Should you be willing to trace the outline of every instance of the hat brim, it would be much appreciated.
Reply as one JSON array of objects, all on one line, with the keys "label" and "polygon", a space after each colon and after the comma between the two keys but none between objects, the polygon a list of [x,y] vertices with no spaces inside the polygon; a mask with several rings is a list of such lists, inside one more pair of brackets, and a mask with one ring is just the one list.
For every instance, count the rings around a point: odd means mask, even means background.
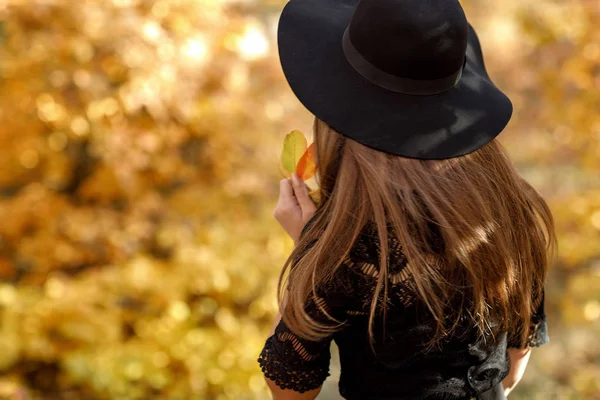
[{"label": "hat brim", "polygon": [[467,154],[485,145],[502,132],[512,116],[512,103],[491,81],[486,71],[479,41],[473,28],[469,24],[467,59],[462,77],[455,87],[442,93],[426,96],[408,95],[390,91],[368,81],[349,64],[342,49],[342,38],[359,0],[291,0],[286,5],[280,18],[278,32],[278,44],[280,59],[286,79],[300,102],[314,115],[342,134],[372,148],[401,156],[423,159],[443,159]]}]

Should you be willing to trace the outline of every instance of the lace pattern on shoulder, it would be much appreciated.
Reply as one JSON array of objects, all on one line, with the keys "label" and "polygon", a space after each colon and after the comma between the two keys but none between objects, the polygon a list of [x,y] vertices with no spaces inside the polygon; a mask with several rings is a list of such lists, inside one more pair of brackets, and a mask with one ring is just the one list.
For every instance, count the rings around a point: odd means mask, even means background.
[{"label": "lace pattern on shoulder", "polygon": [[[373,294],[380,271],[380,244],[376,229],[374,224],[368,224],[359,237],[348,258],[342,264],[356,276],[361,283],[361,293],[357,295],[361,298],[360,311],[354,311],[353,315],[365,315],[370,306]],[[405,307],[413,305],[416,299],[416,290],[413,276],[414,272],[404,253],[402,246],[391,230],[388,237],[388,248],[389,252],[387,269],[390,292],[387,300],[389,304],[395,304]]]},{"label": "lace pattern on shoulder", "polygon": [[[329,363],[330,359],[329,352],[325,358],[322,354],[314,355],[309,354],[296,337],[292,334],[288,332],[281,332],[268,339],[259,357],[258,361],[265,376],[276,383],[281,389],[290,389],[301,393],[318,388],[326,379],[329,375]],[[283,346],[277,344],[278,343],[290,343]],[[302,365],[302,361],[306,361],[306,365]]]}]

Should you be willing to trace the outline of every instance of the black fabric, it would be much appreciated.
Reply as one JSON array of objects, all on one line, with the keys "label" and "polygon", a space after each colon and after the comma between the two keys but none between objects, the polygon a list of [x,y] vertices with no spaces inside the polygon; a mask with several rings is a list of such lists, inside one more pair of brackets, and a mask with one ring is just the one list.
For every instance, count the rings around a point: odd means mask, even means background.
[{"label": "black fabric", "polygon": [[[467,323],[463,324],[454,336],[444,341],[439,349],[429,351],[424,347],[425,341],[434,331],[433,319],[428,318],[416,296],[412,271],[396,239],[390,237],[389,287],[387,320],[384,335],[381,322],[375,324],[375,337],[385,339],[375,341],[375,353],[371,349],[367,334],[369,308],[379,270],[378,262],[379,246],[373,226],[365,228],[356,244],[331,281],[317,288],[316,296],[307,303],[306,310],[317,321],[332,324],[325,314],[346,322],[341,330],[320,341],[305,340],[292,333],[283,321],[277,326],[274,335],[268,338],[258,360],[264,374],[282,388],[303,392],[320,387],[329,374],[330,345],[333,340],[338,345],[341,368],[339,387],[340,395],[348,400],[426,400],[443,399],[454,400],[474,398],[487,399],[501,399],[497,386],[508,373],[510,365],[506,350],[511,333],[505,333],[496,340],[480,341]],[[548,341],[542,305],[538,309],[531,327],[529,345],[538,347]]]},{"label": "black fabric", "polygon": [[476,396],[475,400],[506,400],[507,398],[504,393],[504,388],[502,384],[503,383],[498,383],[498,384],[488,391]]},{"label": "black fabric", "polygon": [[[280,19],[278,33],[279,54],[285,76],[296,96],[310,112],[342,134],[374,149],[406,157],[426,159],[443,159],[467,154],[485,145],[504,129],[512,115],[512,103],[491,81],[485,69],[480,44],[472,26],[466,25],[467,39],[466,52],[456,56],[459,61],[449,59],[439,63],[447,68],[437,69],[425,60],[409,59],[404,65],[377,60],[365,50],[369,46],[361,46],[350,31],[353,42],[367,60],[389,74],[404,68],[407,79],[439,79],[450,75],[458,70],[466,57],[466,63],[460,79],[452,89],[428,96],[403,94],[388,90],[368,80],[349,63],[343,49],[343,35],[353,16],[359,0],[292,0],[285,6]],[[439,2],[448,7],[454,7],[455,0]],[[401,52],[399,48],[388,48],[388,53]],[[427,76],[415,74],[417,70],[428,71]],[[419,1],[402,1],[397,4],[419,3]],[[396,35],[403,35],[400,28]],[[439,42],[442,48],[445,42]]]},{"label": "black fabric", "polygon": [[409,79],[420,80],[440,79],[450,75],[459,70],[462,66],[468,38],[468,23],[461,5],[455,0],[369,0],[358,2],[348,28],[354,46],[370,62],[388,73]]},{"label": "black fabric", "polygon": [[543,290],[539,299],[534,299],[534,304],[537,304],[536,311],[532,314],[531,323],[527,330],[529,331],[526,342],[522,343],[520,337],[519,332],[513,332],[508,339],[508,347],[522,349],[528,347],[536,347],[549,342],[550,341],[547,329],[547,324],[544,306],[545,302],[545,291]]},{"label": "black fabric", "polygon": [[466,57],[460,68],[449,75],[441,78],[424,80],[412,79],[402,77],[390,74],[371,63],[358,51],[351,41],[349,35],[348,28],[343,35],[343,50],[348,61],[353,67],[358,72],[369,81],[385,89],[400,93],[419,95],[428,95],[441,93],[454,87],[459,81],[462,76],[462,72],[466,63]]}]

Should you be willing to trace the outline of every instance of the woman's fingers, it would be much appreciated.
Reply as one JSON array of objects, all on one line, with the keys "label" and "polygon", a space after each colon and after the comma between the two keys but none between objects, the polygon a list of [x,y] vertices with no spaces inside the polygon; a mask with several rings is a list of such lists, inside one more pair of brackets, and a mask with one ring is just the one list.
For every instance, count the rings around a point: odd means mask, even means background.
[{"label": "woman's fingers", "polygon": [[297,208],[300,209],[300,207],[294,193],[291,180],[286,178],[280,181],[280,192],[278,202],[274,211],[274,216],[278,219],[280,219],[282,215],[291,211]]},{"label": "woman's fingers", "polygon": [[280,193],[278,202],[273,213],[274,217],[278,220],[281,225],[295,242],[299,239],[300,234],[307,221],[313,216],[316,210],[316,206],[311,202],[306,186],[299,177],[293,175],[292,180],[286,179],[280,181]]},{"label": "woman's fingers", "polygon": [[286,200],[284,201],[290,200],[294,200],[294,190],[292,186],[292,184],[289,178],[285,178],[287,179],[282,179],[280,182],[280,195],[279,200]]},{"label": "woman's fingers", "polygon": [[292,174],[292,184],[294,193],[299,205],[301,206],[303,216],[313,214],[316,209],[316,207],[308,195],[308,191],[306,185],[296,174]]}]

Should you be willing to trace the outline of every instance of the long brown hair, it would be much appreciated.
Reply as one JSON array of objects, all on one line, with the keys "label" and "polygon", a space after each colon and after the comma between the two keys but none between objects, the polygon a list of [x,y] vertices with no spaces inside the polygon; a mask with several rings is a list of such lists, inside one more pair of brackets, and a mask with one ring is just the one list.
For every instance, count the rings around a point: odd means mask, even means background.
[{"label": "long brown hair", "polygon": [[[306,313],[305,304],[317,286],[329,280],[347,256],[365,224],[370,221],[376,224],[380,246],[378,277],[370,308],[368,333],[373,346],[373,325],[378,309],[382,306],[385,320],[386,302],[377,299],[388,298],[388,225],[392,227],[408,261],[407,267],[413,278],[416,294],[438,324],[431,345],[451,334],[460,320],[466,317],[482,336],[508,331],[516,332],[523,344],[527,337],[531,316],[542,291],[548,263],[556,248],[553,217],[547,204],[534,188],[521,177],[496,139],[471,154],[445,160],[421,160],[396,156],[375,150],[343,136],[316,117],[313,129],[319,172],[317,178],[321,191],[321,203],[312,223],[304,232],[286,263],[279,279],[278,299],[283,320],[294,333],[307,339],[319,340],[340,328],[344,322],[330,318],[334,324],[324,324],[316,321]],[[432,220],[437,225],[444,244],[443,254],[435,254],[428,236],[428,225]],[[470,299],[467,306],[451,310],[448,300],[458,295]],[[492,327],[489,321],[498,321]]]}]

